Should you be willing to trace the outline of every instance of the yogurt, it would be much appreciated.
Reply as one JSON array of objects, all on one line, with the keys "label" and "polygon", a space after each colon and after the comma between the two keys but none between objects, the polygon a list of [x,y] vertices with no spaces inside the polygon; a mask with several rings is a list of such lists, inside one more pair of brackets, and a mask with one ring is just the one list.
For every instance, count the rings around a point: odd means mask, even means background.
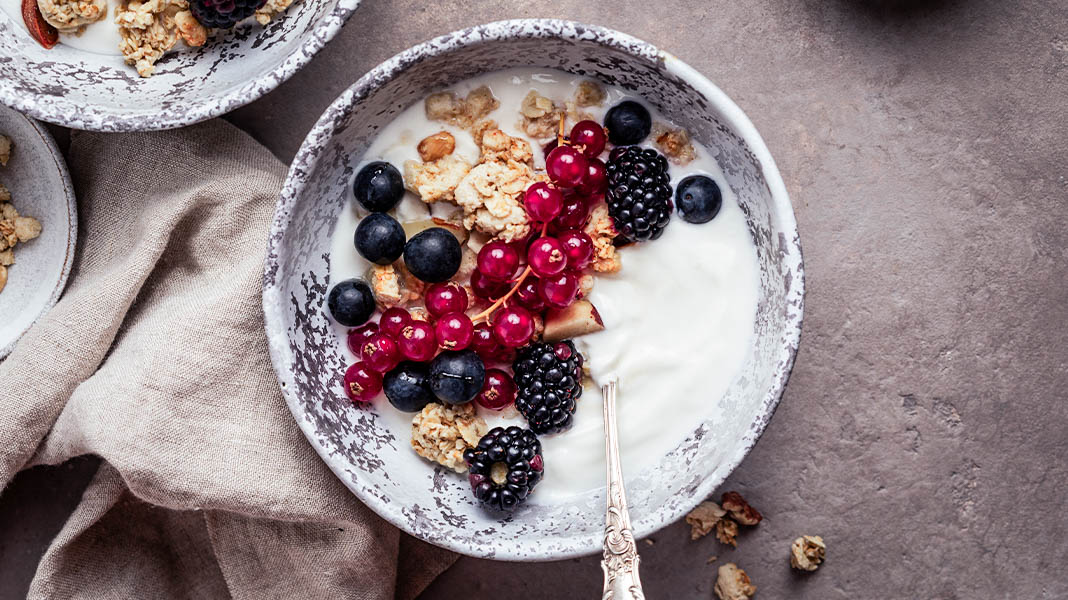
[{"label": "yogurt", "polygon": [[[718,402],[741,369],[754,334],[759,285],[758,255],[742,213],[709,149],[695,144],[697,158],[686,166],[670,165],[672,186],[687,175],[703,174],[717,181],[724,194],[723,208],[715,219],[701,226],[687,223],[675,214],[659,240],[619,248],[623,268],[615,275],[597,275],[590,298],[603,319],[605,330],[574,339],[585,358],[592,378],[578,402],[572,429],[559,434],[542,436],[546,475],[527,502],[553,504],[566,497],[585,494],[604,486],[606,469],[600,385],[615,377],[619,382],[617,414],[623,470],[629,477],[651,467],[686,438],[700,422],[717,416]],[[535,150],[536,167],[544,166],[538,143],[516,129],[521,101],[531,89],[559,102],[570,98],[583,78],[556,71],[523,69],[497,72],[470,79],[450,88],[459,95],[486,84],[502,105],[490,115],[507,134],[528,139]],[[385,159],[402,171],[404,160],[419,160],[416,146],[422,138],[445,129],[456,137],[456,153],[473,164],[480,152],[469,132],[426,119],[423,103],[418,101],[385,127],[363,156],[362,163]],[[354,249],[352,236],[360,216],[354,202],[350,201],[337,222],[331,243],[331,282],[365,275],[371,266]],[[412,414],[397,412],[382,395],[375,403],[383,422],[401,441],[410,438]],[[428,207],[409,192],[393,214],[402,222],[427,218]],[[525,425],[525,419],[512,408],[498,413],[478,407],[489,426]],[[600,121],[606,109],[624,99],[640,99],[622,89],[608,87],[605,106],[586,109]],[[356,360],[344,345],[346,328],[337,326],[337,340],[350,361]],[[667,121],[653,111],[654,121]]]},{"label": "yogurt", "polygon": [[[119,5],[118,1],[108,1],[108,12],[104,18],[86,27],[81,34],[72,34],[60,33],[59,38],[60,43],[80,51],[104,55],[121,56],[119,48],[121,40],[118,30],[118,26],[114,23],[115,12]],[[21,14],[22,0],[0,0],[0,9],[13,21],[20,27],[26,30]]]}]

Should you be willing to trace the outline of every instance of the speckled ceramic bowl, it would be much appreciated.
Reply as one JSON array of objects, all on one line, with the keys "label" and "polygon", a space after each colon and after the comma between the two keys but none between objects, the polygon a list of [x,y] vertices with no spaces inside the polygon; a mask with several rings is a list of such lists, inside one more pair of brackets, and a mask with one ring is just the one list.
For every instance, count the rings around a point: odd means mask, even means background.
[{"label": "speckled ceramic bowl", "polygon": [[22,22],[0,10],[0,102],[35,118],[72,128],[99,131],[138,131],[167,129],[185,126],[223,114],[255,100],[279,85],[301,68],[334,36],[359,4],[359,0],[296,0],[283,17],[277,17],[264,28],[251,20],[228,32],[216,31],[202,48],[184,48],[163,58],[157,65],[156,73],[150,78],[142,78],[118,56],[109,56],[79,51],[61,44],[47,51],[29,36]]},{"label": "speckled ceramic bowl", "polygon": [[52,137],[44,126],[8,108],[0,106],[0,132],[13,140],[14,148],[11,159],[6,167],[0,167],[0,181],[10,190],[15,207],[22,215],[36,217],[42,224],[43,230],[39,237],[24,244],[18,244],[14,251],[16,263],[8,268],[8,281],[0,296],[0,360],[9,354],[22,334],[59,299],[65,286],[74,258],[77,229],[76,199],[66,165]]},{"label": "speckled ceramic bowl", "polygon": [[554,506],[527,504],[507,517],[487,513],[475,504],[466,480],[413,458],[408,439],[397,439],[379,422],[375,408],[357,407],[347,400],[338,380],[345,367],[341,345],[326,321],[324,299],[331,282],[329,242],[357,161],[378,131],[405,108],[441,88],[480,73],[522,66],[561,69],[636,91],[714,152],[746,215],[762,268],[756,335],[743,370],[721,400],[726,423],[695,423],[693,433],[656,467],[628,479],[627,488],[636,535],[645,536],[681,517],[722,483],[757,440],[776,407],[792,365],[800,335],[803,293],[802,260],[795,220],[783,182],[763,141],[740,109],[708,80],[669,54],[632,37],[602,28],[549,19],[500,22],[456,32],[414,47],[375,68],[336,100],[309,134],[293,163],[277,208],[266,260],[264,302],[271,354],[286,399],[300,427],[327,464],[358,497],[395,525],[424,540],[470,555],[507,560],[549,560],[595,552],[601,548],[605,501],[604,490]]}]

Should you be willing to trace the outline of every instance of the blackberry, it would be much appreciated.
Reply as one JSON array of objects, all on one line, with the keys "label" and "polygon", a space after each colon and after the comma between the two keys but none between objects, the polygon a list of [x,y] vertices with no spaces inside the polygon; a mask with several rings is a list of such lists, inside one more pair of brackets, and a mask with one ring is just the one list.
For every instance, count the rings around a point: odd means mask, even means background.
[{"label": "blackberry", "polygon": [[190,0],[190,9],[193,15],[200,24],[207,28],[229,29],[241,21],[254,15],[257,10],[265,5],[268,0]]},{"label": "blackberry", "polygon": [[486,506],[496,509],[512,509],[524,500],[542,478],[544,466],[540,443],[532,431],[515,426],[506,428],[496,427],[482,437],[476,447],[464,451],[464,459],[469,469],[469,481],[476,498]]},{"label": "blackberry", "polygon": [[610,215],[621,238],[629,243],[658,239],[669,221],[673,206],[667,159],[655,150],[632,146],[613,148],[606,169],[608,184],[606,199]]},{"label": "blackberry", "polygon": [[582,357],[570,340],[554,343],[536,342],[520,349],[513,364],[514,378],[518,390],[515,405],[527,420],[531,430],[538,434],[554,433],[564,431],[571,427],[577,400],[582,394]]}]

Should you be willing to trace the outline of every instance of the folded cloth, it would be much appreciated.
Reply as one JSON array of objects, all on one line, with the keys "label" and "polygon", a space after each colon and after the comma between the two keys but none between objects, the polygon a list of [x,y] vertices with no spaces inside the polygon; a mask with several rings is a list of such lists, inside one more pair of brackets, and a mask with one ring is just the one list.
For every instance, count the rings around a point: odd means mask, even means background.
[{"label": "folded cloth", "polygon": [[266,149],[227,123],[219,120],[178,131],[114,135],[74,133],[70,151],[70,170],[80,202],[80,242],[68,287],[60,302],[25,335],[0,368],[0,489],[21,469],[34,464],[58,464],[78,455],[95,454],[105,460],[75,511],[48,550],[31,585],[30,598],[413,598],[454,560],[451,554],[401,534],[361,503],[328,470],[302,436],[282,398],[268,358],[260,298],[263,259],[272,209],[286,169]]}]

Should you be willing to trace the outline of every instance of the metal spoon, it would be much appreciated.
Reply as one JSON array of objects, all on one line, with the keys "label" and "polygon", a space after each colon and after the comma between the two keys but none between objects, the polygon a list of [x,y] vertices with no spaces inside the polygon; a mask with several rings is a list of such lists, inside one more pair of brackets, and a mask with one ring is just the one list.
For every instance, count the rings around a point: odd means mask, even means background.
[{"label": "metal spoon", "polygon": [[602,565],[605,577],[602,600],[644,600],[638,569],[640,560],[630,521],[619,454],[618,434],[615,411],[616,407],[616,381],[612,380],[602,387],[607,464],[607,510]]}]

